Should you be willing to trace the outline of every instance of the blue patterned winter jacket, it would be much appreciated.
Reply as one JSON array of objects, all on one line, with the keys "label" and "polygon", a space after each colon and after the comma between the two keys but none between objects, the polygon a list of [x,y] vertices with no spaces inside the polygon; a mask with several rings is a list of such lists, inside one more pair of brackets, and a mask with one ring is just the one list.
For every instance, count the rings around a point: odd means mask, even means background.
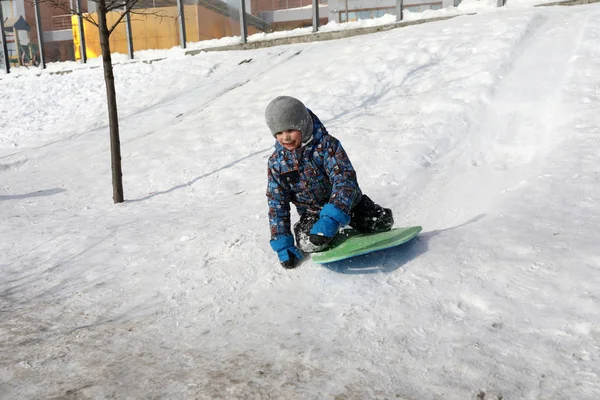
[{"label": "blue patterned winter jacket", "polygon": [[268,160],[268,183],[267,192],[271,238],[275,240],[291,233],[290,210],[290,203],[294,204],[300,216],[306,212],[318,214],[325,204],[331,203],[349,215],[352,207],[362,195],[357,181],[356,173],[349,159],[340,142],[328,133],[318,117],[309,110],[313,120],[313,139],[298,149],[291,151],[276,143],[274,152]]}]

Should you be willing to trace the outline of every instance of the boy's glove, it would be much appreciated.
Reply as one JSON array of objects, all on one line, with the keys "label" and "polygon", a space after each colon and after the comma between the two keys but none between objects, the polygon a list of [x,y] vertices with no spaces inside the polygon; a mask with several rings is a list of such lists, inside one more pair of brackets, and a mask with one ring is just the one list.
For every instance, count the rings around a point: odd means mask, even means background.
[{"label": "boy's glove", "polygon": [[332,204],[330,203],[324,206],[321,211],[319,220],[314,224],[310,232],[310,242],[317,246],[321,246],[330,243],[337,233],[339,228],[347,225],[350,221],[350,216]]},{"label": "boy's glove", "polygon": [[294,243],[294,239],[292,235],[286,235],[288,236],[283,236],[276,240],[271,240],[270,244],[273,250],[277,252],[279,260],[284,268],[288,269],[295,268],[299,260],[302,260],[303,257],[301,252],[295,247]]}]

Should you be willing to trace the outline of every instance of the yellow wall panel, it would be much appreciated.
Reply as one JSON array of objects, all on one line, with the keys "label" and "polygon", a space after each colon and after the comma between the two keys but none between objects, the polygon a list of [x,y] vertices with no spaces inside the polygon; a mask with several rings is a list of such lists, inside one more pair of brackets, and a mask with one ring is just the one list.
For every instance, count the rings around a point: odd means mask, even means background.
[{"label": "yellow wall panel", "polygon": [[[140,13],[131,16],[132,35],[134,51],[153,49],[169,49],[179,45],[179,28],[177,7],[165,7],[161,8],[135,10]],[[200,5],[184,5],[187,42],[215,39],[239,34],[239,22],[232,20],[214,11],[204,8]],[[101,55],[99,36],[97,27],[84,19],[84,24],[87,58],[94,58]],[[125,25],[122,20],[112,33],[109,40],[112,53],[128,54]],[[73,38],[76,59],[80,59],[80,44],[77,18],[73,15],[72,20]],[[116,12],[110,12],[107,16],[108,24],[111,28],[121,15]],[[260,32],[256,28],[249,26],[248,30],[249,34]],[[89,16],[97,22],[97,14],[93,13]]]}]

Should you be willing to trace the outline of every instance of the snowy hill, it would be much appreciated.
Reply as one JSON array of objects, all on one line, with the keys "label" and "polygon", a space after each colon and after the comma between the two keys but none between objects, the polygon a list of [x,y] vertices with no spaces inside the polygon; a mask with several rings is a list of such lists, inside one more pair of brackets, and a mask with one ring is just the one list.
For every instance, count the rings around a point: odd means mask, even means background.
[{"label": "snowy hill", "polygon": [[[590,6],[508,9],[336,41],[293,45],[243,52],[206,53],[193,57],[173,57],[150,64],[122,64],[115,69],[121,118],[125,203],[112,205],[105,93],[100,69],[81,69],[65,75],[6,76],[0,83],[0,399],[76,398],[243,399],[600,399],[600,254],[598,250],[600,181],[600,6]],[[265,104],[281,93],[301,98],[343,144],[354,163],[363,192],[395,213],[396,226],[423,225],[423,233],[412,243],[374,255],[323,267],[308,261],[292,272],[281,268],[269,245],[266,197],[266,160],[274,145],[263,119]]]}]

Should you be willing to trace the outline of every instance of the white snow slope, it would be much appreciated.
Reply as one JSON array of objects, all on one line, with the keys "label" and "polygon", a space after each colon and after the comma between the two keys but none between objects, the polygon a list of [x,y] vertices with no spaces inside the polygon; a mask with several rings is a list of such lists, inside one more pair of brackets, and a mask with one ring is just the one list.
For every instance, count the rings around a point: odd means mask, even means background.
[{"label": "white snow slope", "polygon": [[[509,9],[336,41],[302,44],[250,51],[209,53],[157,62],[119,65],[115,70],[121,118],[125,203],[113,206],[105,97],[101,69],[82,69],[66,75],[5,76],[0,85],[0,398],[6,399],[600,399],[600,82],[600,5],[574,7]],[[397,226],[423,225],[423,234],[409,244],[380,253],[322,267],[308,260],[292,271],[282,269],[269,245],[266,197],[266,162],[274,142],[262,120],[266,103],[278,94],[296,95],[308,105],[343,144],[355,166],[362,190],[377,202],[393,209]]]}]

